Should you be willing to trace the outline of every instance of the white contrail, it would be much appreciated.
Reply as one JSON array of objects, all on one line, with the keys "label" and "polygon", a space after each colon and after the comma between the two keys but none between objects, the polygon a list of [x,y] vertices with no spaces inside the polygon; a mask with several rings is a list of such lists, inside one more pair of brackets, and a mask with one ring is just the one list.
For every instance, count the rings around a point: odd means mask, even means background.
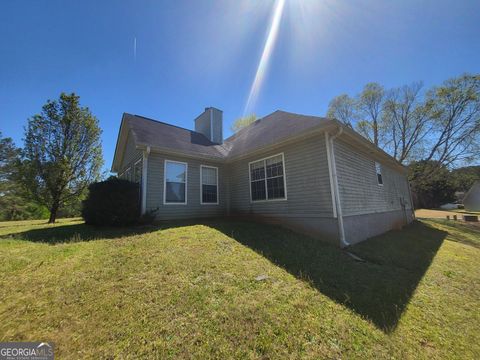
[{"label": "white contrail", "polygon": [[134,38],[133,50],[134,54],[134,61],[136,61],[137,45],[137,40],[135,36]]},{"label": "white contrail", "polygon": [[276,0],[275,8],[272,20],[268,34],[261,57],[259,62],[254,80],[251,87],[244,111],[244,116],[250,113],[257,99],[260,88],[263,82],[275,43],[277,38],[280,22],[282,16],[285,3],[285,0]]}]

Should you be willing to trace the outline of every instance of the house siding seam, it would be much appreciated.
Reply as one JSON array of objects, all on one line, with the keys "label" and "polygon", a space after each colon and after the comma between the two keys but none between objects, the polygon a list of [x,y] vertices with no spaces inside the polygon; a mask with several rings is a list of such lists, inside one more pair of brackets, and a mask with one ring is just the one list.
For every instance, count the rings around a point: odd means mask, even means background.
[{"label": "house siding seam", "polygon": [[375,160],[370,157],[366,154],[354,149],[340,138],[334,142],[335,149],[341,205],[344,212],[345,217],[357,215],[395,211],[403,211],[402,202],[405,204],[405,209],[410,212],[412,211],[411,201],[409,193],[408,181],[405,175],[380,162],[382,170],[383,186],[378,185],[375,167]]}]

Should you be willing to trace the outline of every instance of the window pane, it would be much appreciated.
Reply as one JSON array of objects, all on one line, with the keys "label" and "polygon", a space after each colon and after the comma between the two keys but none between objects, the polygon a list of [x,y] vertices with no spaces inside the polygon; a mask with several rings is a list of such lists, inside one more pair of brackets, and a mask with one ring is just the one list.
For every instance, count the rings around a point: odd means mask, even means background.
[{"label": "window pane", "polygon": [[266,200],[265,183],[264,179],[259,181],[257,181],[251,182],[251,187],[252,199],[253,201],[260,200]]},{"label": "window pane", "polygon": [[276,177],[271,179],[267,179],[268,200],[269,199],[274,199],[283,198],[285,197],[283,176],[280,177]]},{"label": "window pane", "polygon": [[215,185],[202,185],[202,202],[205,203],[217,203],[217,186]]},{"label": "window pane", "polygon": [[217,185],[217,170],[216,168],[212,168],[202,167],[202,184],[209,185]]},{"label": "window pane", "polygon": [[267,177],[272,177],[279,176],[283,175],[283,168],[282,157],[283,156],[279,155],[272,158],[267,159],[266,162],[266,167]]},{"label": "window pane", "polygon": [[167,182],[166,185],[166,202],[173,203],[184,203],[185,201],[185,184],[183,183]]},{"label": "window pane", "polygon": [[376,162],[375,163],[375,168],[377,176],[377,181],[379,185],[382,185],[383,183],[382,173],[381,168],[381,164]]},{"label": "window pane", "polygon": [[378,184],[382,185],[383,183],[383,181],[382,174],[377,174],[377,178]]},{"label": "window pane", "polygon": [[263,179],[265,178],[265,169],[263,160],[258,162],[250,164],[251,180],[252,181]]},{"label": "window pane", "polygon": [[166,181],[169,182],[178,182],[185,183],[186,179],[186,165],[184,164],[167,162],[166,165]]}]

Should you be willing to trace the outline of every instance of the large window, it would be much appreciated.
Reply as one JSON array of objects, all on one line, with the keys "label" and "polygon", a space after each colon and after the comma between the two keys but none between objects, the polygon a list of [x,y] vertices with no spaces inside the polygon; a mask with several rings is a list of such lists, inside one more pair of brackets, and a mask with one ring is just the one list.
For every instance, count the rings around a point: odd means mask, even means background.
[{"label": "large window", "polygon": [[377,179],[378,186],[379,185],[383,186],[383,182],[382,171],[381,164],[377,162],[375,162],[375,167]]},{"label": "large window", "polygon": [[200,169],[201,189],[201,204],[218,204],[218,168],[214,167],[201,165]]},{"label": "large window", "polygon": [[187,204],[187,164],[182,162],[177,162],[173,161],[165,160],[164,179],[164,204]]},{"label": "large window", "polygon": [[262,201],[271,200],[286,199],[286,195],[284,167],[284,157],[282,153],[274,156],[253,162],[249,163],[251,197],[251,201]]}]

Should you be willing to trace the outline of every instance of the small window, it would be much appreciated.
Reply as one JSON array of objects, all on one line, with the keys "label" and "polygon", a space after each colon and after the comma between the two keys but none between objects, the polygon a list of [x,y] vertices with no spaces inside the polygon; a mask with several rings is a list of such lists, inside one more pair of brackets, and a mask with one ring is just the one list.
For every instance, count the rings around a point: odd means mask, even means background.
[{"label": "small window", "polygon": [[164,185],[164,204],[187,204],[186,184],[187,186],[187,164],[185,163],[166,160],[165,162]]},{"label": "small window", "polygon": [[214,167],[201,165],[200,169],[201,185],[201,204],[218,204],[218,168]]},{"label": "small window", "polygon": [[377,162],[375,162],[375,167],[376,171],[377,181],[378,185],[383,185],[382,171],[381,164]]},{"label": "small window", "polygon": [[260,201],[271,200],[286,199],[286,195],[284,169],[284,158],[282,153],[271,157],[250,163],[249,167],[250,175],[251,201]]},{"label": "small window", "polygon": [[142,174],[142,160],[139,160],[135,163],[134,168],[133,181],[137,183],[141,184]]}]

